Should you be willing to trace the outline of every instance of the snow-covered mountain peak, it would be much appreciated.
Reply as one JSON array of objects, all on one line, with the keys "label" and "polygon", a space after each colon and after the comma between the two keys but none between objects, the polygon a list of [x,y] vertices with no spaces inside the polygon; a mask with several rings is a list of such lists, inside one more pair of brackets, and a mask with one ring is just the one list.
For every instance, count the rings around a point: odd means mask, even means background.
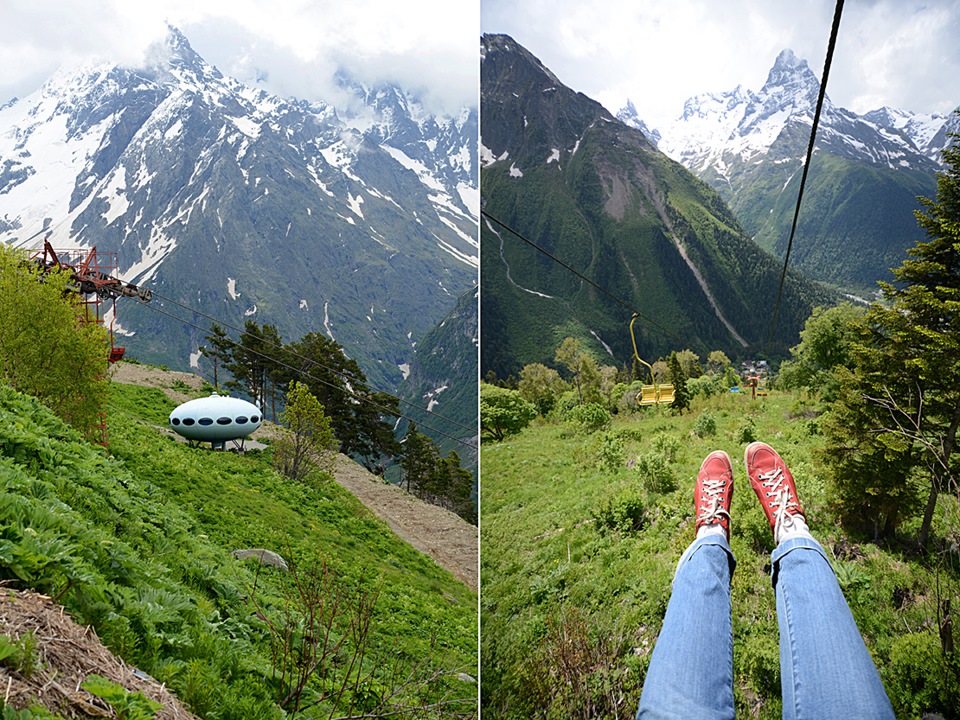
[{"label": "snow-covered mountain peak", "polygon": [[[821,84],[806,62],[786,48],[777,57],[762,88],[756,93],[739,86],[732,91],[702,94],[689,99],[680,118],[666,128],[660,128],[659,149],[697,173],[710,171],[728,179],[739,162],[755,162],[772,151],[778,159],[799,158],[803,152],[796,139],[809,135]],[[841,155],[888,167],[922,167],[927,158],[937,160],[945,137],[943,130],[946,119],[938,115],[924,115],[883,107],[862,117],[834,105],[825,97],[817,144]],[[632,107],[628,106],[617,115],[636,128],[643,124],[639,118],[626,120]]]}]

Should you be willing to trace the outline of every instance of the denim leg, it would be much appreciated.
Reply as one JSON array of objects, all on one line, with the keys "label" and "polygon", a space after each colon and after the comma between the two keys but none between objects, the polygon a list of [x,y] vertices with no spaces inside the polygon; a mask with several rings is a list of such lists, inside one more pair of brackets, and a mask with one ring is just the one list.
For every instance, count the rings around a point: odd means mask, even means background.
[{"label": "denim leg", "polygon": [[644,684],[636,720],[719,720],[734,718],[733,677],[733,650],[730,585],[735,562],[728,543],[721,535],[708,535],[689,546],[679,561],[663,625],[655,646]]},{"label": "denim leg", "polygon": [[772,554],[772,570],[780,634],[780,654],[784,720],[831,720],[835,718],[873,720],[895,719],[892,708],[872,659],[865,645],[823,549],[814,539],[796,538],[782,542]]}]

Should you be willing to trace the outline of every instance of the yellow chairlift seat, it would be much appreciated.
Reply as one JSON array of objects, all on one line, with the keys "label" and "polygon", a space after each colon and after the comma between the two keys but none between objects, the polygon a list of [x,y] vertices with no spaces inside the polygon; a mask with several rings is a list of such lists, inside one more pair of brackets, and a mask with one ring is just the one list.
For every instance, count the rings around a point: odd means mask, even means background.
[{"label": "yellow chairlift seat", "polygon": [[664,384],[659,386],[659,397],[658,402],[661,404],[669,404],[674,402],[675,398],[675,392],[673,384]]},{"label": "yellow chairlift seat", "polygon": [[634,315],[630,324],[631,339],[633,344],[634,354],[634,358],[650,370],[651,378],[654,384],[642,386],[641,391],[636,397],[638,404],[644,406],[659,404],[669,404],[675,402],[675,387],[671,384],[657,384],[653,373],[653,369],[651,365],[640,358],[638,353],[633,326],[638,315]]},{"label": "yellow chairlift seat", "polygon": [[658,401],[657,386],[653,385],[646,385],[641,388],[641,392],[636,397],[638,404],[642,406],[657,404]]}]

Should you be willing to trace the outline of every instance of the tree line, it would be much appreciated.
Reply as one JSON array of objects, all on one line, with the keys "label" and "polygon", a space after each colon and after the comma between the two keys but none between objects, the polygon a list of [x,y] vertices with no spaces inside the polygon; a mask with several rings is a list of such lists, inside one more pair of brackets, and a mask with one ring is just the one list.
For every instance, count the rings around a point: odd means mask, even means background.
[{"label": "tree line", "polygon": [[214,386],[246,394],[260,405],[265,415],[276,419],[288,403],[288,389],[303,386],[319,403],[329,423],[337,450],[360,461],[370,472],[383,476],[389,463],[398,463],[403,470],[406,489],[426,501],[447,508],[471,522],[476,523],[476,506],[472,498],[473,478],[470,472],[462,467],[459,456],[453,450],[444,458],[430,437],[420,433],[412,423],[402,441],[394,433],[395,421],[401,417],[398,399],[390,394],[372,389],[356,361],[348,357],[338,343],[321,333],[311,332],[295,342],[285,343],[276,327],[247,319],[238,340],[231,339],[223,326],[213,322],[200,351],[212,364]]}]

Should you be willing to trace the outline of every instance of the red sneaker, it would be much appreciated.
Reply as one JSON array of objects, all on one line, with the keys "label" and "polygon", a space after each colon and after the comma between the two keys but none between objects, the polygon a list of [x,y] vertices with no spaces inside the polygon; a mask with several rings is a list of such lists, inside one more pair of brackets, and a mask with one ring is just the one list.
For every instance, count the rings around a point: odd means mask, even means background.
[{"label": "red sneaker", "polygon": [[710,453],[704,460],[697,476],[694,499],[696,516],[695,531],[702,526],[720,524],[729,538],[730,508],[733,491],[733,475],[731,463],[728,454],[720,450]]},{"label": "red sneaker", "polygon": [[746,448],[744,459],[750,483],[762,506],[773,531],[775,541],[779,542],[781,530],[794,525],[794,515],[805,521],[805,517],[799,504],[794,479],[780,455],[767,444],[760,442],[753,442]]}]

